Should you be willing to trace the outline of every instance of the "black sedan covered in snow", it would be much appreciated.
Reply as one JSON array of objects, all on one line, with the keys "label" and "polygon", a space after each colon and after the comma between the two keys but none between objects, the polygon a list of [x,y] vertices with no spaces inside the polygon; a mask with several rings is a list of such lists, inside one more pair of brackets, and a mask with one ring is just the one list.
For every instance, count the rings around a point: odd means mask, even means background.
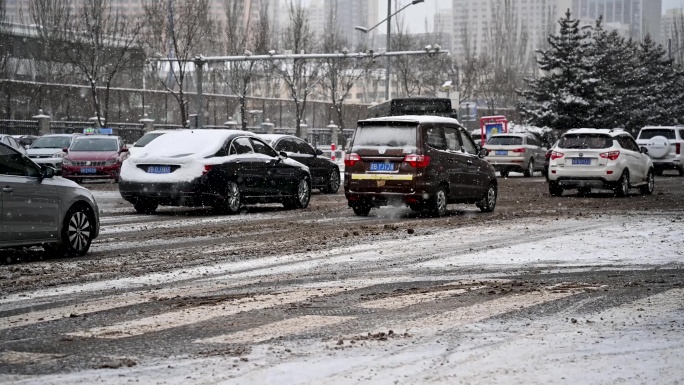
[{"label": "black sedan covered in snow", "polygon": [[311,176],[306,166],[288,157],[285,153],[278,153],[263,141],[250,132],[233,130],[217,130],[196,129],[165,134],[145,146],[143,151],[128,158],[122,165],[119,188],[122,197],[133,204],[138,213],[153,213],[159,205],[180,206],[211,206],[225,213],[238,213],[244,204],[281,202],[287,209],[306,208],[310,200],[311,188]]},{"label": "black sedan covered in snow", "polygon": [[339,166],[329,158],[322,156],[322,151],[313,147],[303,140],[295,136],[289,135],[267,134],[257,135],[271,145],[277,152],[285,152],[287,156],[309,167],[312,177],[312,188],[320,189],[322,193],[331,194],[337,193],[340,186],[340,173]]}]

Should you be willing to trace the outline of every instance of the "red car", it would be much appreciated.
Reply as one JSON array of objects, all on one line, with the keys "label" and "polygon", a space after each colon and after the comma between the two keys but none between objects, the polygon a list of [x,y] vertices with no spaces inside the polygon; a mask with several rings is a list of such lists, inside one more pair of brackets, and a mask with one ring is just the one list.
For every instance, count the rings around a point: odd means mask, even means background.
[{"label": "red car", "polygon": [[117,136],[94,135],[76,138],[68,149],[63,161],[62,173],[62,177],[79,182],[84,179],[112,179],[116,182],[118,182],[122,162],[128,157],[128,150],[125,146],[123,139]]}]

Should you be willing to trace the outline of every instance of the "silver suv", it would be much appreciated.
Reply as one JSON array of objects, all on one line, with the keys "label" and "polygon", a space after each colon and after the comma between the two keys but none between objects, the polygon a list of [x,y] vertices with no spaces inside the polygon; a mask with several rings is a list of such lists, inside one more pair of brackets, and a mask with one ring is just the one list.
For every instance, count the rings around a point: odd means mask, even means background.
[{"label": "silver suv", "polygon": [[653,160],[655,170],[657,175],[662,175],[664,170],[677,170],[680,176],[684,176],[684,164],[682,161],[682,148],[684,145],[684,127],[662,126],[655,126],[651,127],[645,127],[640,130],[637,140],[639,146],[648,148],[648,154]]},{"label": "silver suv", "polygon": [[63,255],[83,255],[87,253],[93,239],[97,238],[99,231],[99,217],[97,204],[91,192],[75,183],[54,175],[54,168],[47,166],[39,167],[26,156],[6,145],[0,143],[0,211],[1,217],[0,248],[42,245],[45,250]]},{"label": "silver suv", "polygon": [[535,171],[543,171],[546,151],[541,147],[541,143],[533,134],[514,134],[497,134],[490,137],[484,147],[488,152],[485,159],[490,162],[497,172],[498,170],[502,177],[507,177],[510,171],[523,172],[525,177],[532,177]]}]

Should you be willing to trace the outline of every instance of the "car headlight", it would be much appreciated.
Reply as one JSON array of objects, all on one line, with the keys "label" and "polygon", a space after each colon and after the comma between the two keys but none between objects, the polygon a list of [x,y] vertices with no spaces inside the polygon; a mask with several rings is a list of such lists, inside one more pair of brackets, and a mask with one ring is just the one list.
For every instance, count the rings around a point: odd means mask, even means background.
[{"label": "car headlight", "polygon": [[61,152],[58,152],[54,154],[53,153],[53,157],[60,158],[64,158],[66,154],[65,153],[60,151]]},{"label": "car headlight", "polygon": [[73,164],[71,160],[64,158],[63,163],[63,165],[70,166],[74,165]]},{"label": "car headlight", "polygon": [[115,158],[109,158],[111,159],[107,159],[105,163],[105,166],[109,166],[113,165],[117,163],[117,159]]}]

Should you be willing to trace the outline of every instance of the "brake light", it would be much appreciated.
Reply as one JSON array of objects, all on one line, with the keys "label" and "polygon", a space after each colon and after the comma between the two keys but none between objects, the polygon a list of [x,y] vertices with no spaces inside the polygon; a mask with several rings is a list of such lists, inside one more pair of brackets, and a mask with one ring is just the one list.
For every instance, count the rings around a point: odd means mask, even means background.
[{"label": "brake light", "polygon": [[355,165],[357,162],[361,161],[361,157],[358,154],[354,153],[350,153],[352,154],[346,154],[345,156],[344,163],[346,167],[350,167]]},{"label": "brake light", "polygon": [[681,152],[681,143],[676,143],[675,146],[676,153],[678,156]]},{"label": "brake light", "polygon": [[410,154],[405,156],[404,161],[410,165],[415,168],[424,168],[428,166],[430,162],[430,157],[428,156],[412,154]]},{"label": "brake light", "polygon": [[612,152],[608,152],[599,154],[600,157],[605,159],[614,160],[615,160],[619,157],[620,153],[619,151],[610,151]]},{"label": "brake light", "polygon": [[205,165],[203,170],[202,175],[204,175],[208,174],[211,170],[213,166],[214,165]]},{"label": "brake light", "polygon": [[559,152],[553,151],[550,156],[551,160],[559,159],[565,156],[564,155],[564,154]]},{"label": "brake light", "polygon": [[520,149],[515,149],[511,150],[512,152],[517,153],[523,153],[525,152],[525,148],[518,148]]}]

